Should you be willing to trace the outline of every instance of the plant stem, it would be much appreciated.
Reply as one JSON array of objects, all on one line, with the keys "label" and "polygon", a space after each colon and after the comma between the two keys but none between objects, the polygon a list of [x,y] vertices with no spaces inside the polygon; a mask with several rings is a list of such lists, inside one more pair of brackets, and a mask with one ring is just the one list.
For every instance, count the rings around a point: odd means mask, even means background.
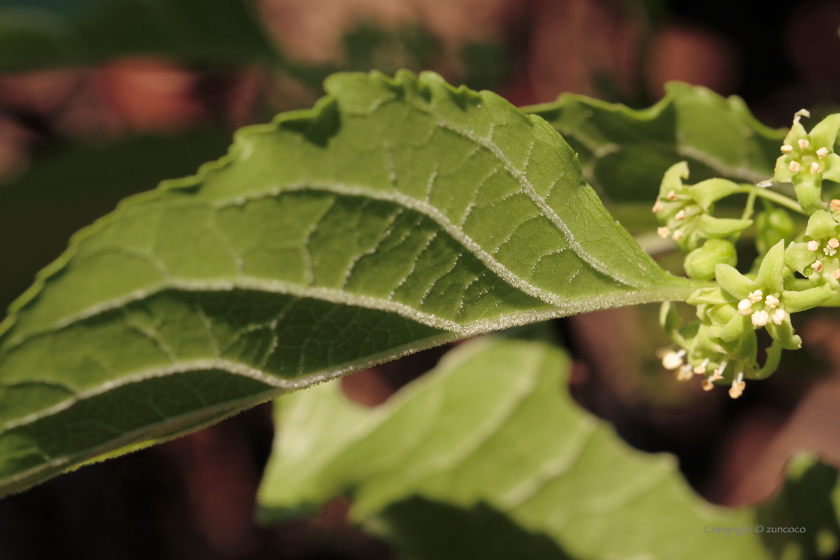
[{"label": "plant stem", "polygon": [[796,201],[782,194],[752,185],[740,185],[740,193],[746,193],[752,196],[758,196],[769,200],[803,215],[809,216]]},{"label": "plant stem", "polygon": [[755,200],[757,195],[758,187],[754,187],[749,193],[746,205],[744,211],[742,215],[742,219],[750,219],[753,213]]}]

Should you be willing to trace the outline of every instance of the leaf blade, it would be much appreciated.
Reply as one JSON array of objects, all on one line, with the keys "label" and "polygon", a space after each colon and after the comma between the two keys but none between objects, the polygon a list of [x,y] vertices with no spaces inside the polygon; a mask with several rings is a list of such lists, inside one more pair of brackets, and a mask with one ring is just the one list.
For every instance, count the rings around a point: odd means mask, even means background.
[{"label": "leaf blade", "polygon": [[[649,455],[630,449],[603,423],[578,409],[563,389],[570,362],[559,350],[547,344],[487,338],[458,346],[437,369],[405,388],[381,408],[365,409],[344,398],[336,383],[278,399],[275,414],[279,432],[258,498],[263,522],[275,521],[302,507],[310,510],[339,494],[352,495],[351,520],[372,527],[403,547],[400,552],[414,558],[484,557],[486,546],[459,546],[461,539],[444,543],[435,537],[438,529],[459,535],[475,529],[477,520],[492,519],[517,537],[496,538],[490,530],[478,531],[497,548],[489,557],[502,558],[538,548],[542,558],[607,558],[643,556],[650,558],[707,558],[710,553],[724,557],[770,558],[757,534],[746,534],[725,542],[703,528],[736,527],[753,522],[753,512],[724,510],[708,505],[690,491],[670,457]],[[353,417],[349,429],[331,438],[331,425],[344,427],[343,414]],[[308,460],[322,448],[336,452],[324,460]],[[435,519],[443,513],[454,526],[448,529]]]},{"label": "leaf blade", "polygon": [[778,151],[786,131],[765,127],[753,117],[741,99],[733,96],[725,99],[704,88],[677,82],[666,84],[666,97],[648,109],[634,110],[619,104],[611,104],[578,95],[562,94],[557,102],[522,108],[528,113],[541,115],[559,130],[580,155],[586,179],[611,201],[616,203],[654,200],[662,175],[670,166],[684,160],[688,161],[693,182],[719,177],[737,181],[755,183],[772,177]]},{"label": "leaf blade", "polygon": [[[59,462],[65,467],[149,437],[165,437],[170,417],[204,420],[205,392],[220,417],[245,405],[444,342],[546,318],[636,302],[686,298],[699,284],[664,273],[611,217],[581,178],[573,151],[545,121],[525,115],[494,94],[452,88],[435,75],[400,73],[394,80],[375,73],[340,75],[326,82],[330,94],[312,110],[281,115],[274,123],[241,130],[227,156],[202,167],[196,176],[164,183],[159,189],[124,201],[115,212],[75,236],[67,253],[40,274],[35,285],[13,305],[0,330],[0,421],[0,476],[18,477],[21,471]],[[90,397],[109,393],[142,417],[111,426],[105,416],[74,416]],[[170,414],[165,396],[139,390],[170,377],[173,386],[187,386],[197,399],[182,396]],[[228,404],[194,372],[223,379],[234,387]],[[72,419],[79,437],[55,439],[54,417]],[[132,386],[151,403],[133,404],[130,389],[118,399],[115,390]],[[20,438],[31,444],[32,452],[17,451]]]}]

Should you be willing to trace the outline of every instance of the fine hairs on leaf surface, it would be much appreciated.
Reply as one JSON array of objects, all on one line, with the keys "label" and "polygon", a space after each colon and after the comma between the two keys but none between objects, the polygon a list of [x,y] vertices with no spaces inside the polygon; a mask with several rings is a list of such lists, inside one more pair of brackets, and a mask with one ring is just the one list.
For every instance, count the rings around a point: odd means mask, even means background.
[{"label": "fine hairs on leaf surface", "polygon": [[273,124],[242,129],[226,157],[204,166],[196,176],[164,183],[157,190],[130,198],[112,214],[74,236],[69,251],[39,275],[36,284],[13,305],[0,333],[0,493],[15,492],[98,456],[150,440],[175,436],[277,395],[444,342],[553,317],[642,302],[684,299],[702,283],[674,277],[662,271],[605,209],[583,178],[573,150],[541,117],[526,115],[493,93],[451,87],[436,75],[400,72],[394,80],[377,73],[335,75],[326,82],[327,96],[314,109],[280,115]]},{"label": "fine hairs on leaf surface", "polygon": [[[760,523],[797,525],[803,519],[784,504],[797,502],[814,490],[809,482],[788,489],[776,506],[736,510],[713,507],[690,491],[670,456],[645,454],[632,449],[605,423],[581,410],[567,394],[566,384],[570,362],[563,352],[549,343],[486,337],[452,349],[434,371],[405,387],[385,404],[372,410],[351,402],[334,382],[280,398],[274,407],[278,434],[259,494],[261,520],[273,522],[314,510],[338,494],[351,498],[350,520],[394,543],[401,554],[416,560],[447,558],[606,559],[610,558],[689,559],[772,559],[784,550],[787,558],[808,557],[817,534],[784,535],[767,540],[757,532],[730,533]],[[727,539],[713,532],[719,528],[727,532]]]}]

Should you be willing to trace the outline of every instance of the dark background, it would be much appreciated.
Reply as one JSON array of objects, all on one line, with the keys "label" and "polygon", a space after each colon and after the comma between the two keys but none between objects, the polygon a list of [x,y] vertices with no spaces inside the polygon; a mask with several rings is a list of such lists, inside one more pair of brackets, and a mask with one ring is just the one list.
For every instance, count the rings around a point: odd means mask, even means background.
[{"label": "dark background", "polygon": [[[266,0],[257,3],[263,24],[303,70],[294,75],[256,66],[209,70],[151,57],[123,58],[99,66],[0,75],[0,264],[0,302],[4,307],[27,288],[36,272],[61,253],[71,233],[111,210],[122,197],[154,187],[159,180],[191,173],[202,162],[222,155],[236,126],[267,120],[273,112],[310,106],[321,92],[314,85],[325,68],[434,69],[453,81],[494,89],[518,105],[550,101],[566,90],[645,108],[661,96],[663,82],[679,79],[743,97],[756,116],[770,126],[785,126],[800,107],[828,113],[840,104],[840,3],[828,1],[765,3],[723,1],[495,0]],[[0,559],[370,559],[394,557],[388,546],[358,532],[344,521],[348,503],[337,499],[316,517],[265,529],[253,524],[254,498],[274,433],[267,404],[191,436],[67,474],[24,493],[0,500]],[[625,439],[642,450],[673,452],[692,486],[712,502],[729,505],[751,504],[773,491],[781,466],[794,446],[803,444],[838,465],[840,438],[830,430],[840,409],[840,323],[829,311],[811,313],[797,327],[809,349],[786,357],[782,370],[768,381],[755,385],[737,402],[675,383],[651,357],[659,338],[653,306],[598,312],[551,323],[576,358],[570,391],[584,407],[612,422]],[[343,379],[349,396],[372,407],[386,400],[397,388],[432,367],[446,349],[435,349]],[[401,57],[388,56],[393,41],[408,41]],[[406,36],[413,24],[426,31]]]}]

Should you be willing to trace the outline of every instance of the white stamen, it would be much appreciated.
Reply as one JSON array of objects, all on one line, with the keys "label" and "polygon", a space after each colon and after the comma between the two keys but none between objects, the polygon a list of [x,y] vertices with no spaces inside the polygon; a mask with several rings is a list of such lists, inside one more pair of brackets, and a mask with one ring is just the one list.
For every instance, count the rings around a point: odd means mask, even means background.
[{"label": "white stamen", "polygon": [[773,180],[771,179],[767,179],[769,180],[760,181],[756,186],[760,188],[767,188],[772,186],[773,184]]},{"label": "white stamen", "polygon": [[752,302],[748,299],[744,299],[738,302],[738,311],[740,315],[744,316],[749,315],[752,311],[751,306]]},{"label": "white stamen", "polygon": [[821,261],[817,260],[812,264],[812,268],[816,273],[820,273],[823,269],[823,264]]},{"label": "white stamen", "polygon": [[723,379],[721,372],[725,370],[727,362],[725,361],[721,363],[721,367],[715,370],[711,376],[703,381],[701,385],[705,391],[711,391],[714,387],[714,382]]},{"label": "white stamen", "polygon": [[662,238],[664,239],[670,236],[671,232],[670,231],[667,227],[659,227],[657,230],[657,234]]},{"label": "white stamen", "polygon": [[814,252],[818,250],[819,248],[819,242],[815,240],[812,240],[808,242],[807,246],[808,250]]},{"label": "white stamen", "polygon": [[824,254],[827,256],[833,256],[835,255],[837,251],[836,250],[829,247],[825,247],[823,250]]},{"label": "white stamen", "polygon": [[748,299],[749,299],[751,303],[756,303],[760,302],[763,298],[763,292],[760,290],[756,290],[748,294]]},{"label": "white stamen", "polygon": [[789,165],[789,170],[794,173],[799,172],[801,168],[800,164],[796,161],[791,161]]},{"label": "white stamen", "polygon": [[743,372],[741,372],[733,382],[731,387],[729,391],[729,396],[734,399],[738,398],[742,395],[746,385],[743,379]]},{"label": "white stamen", "polygon": [[653,214],[654,213],[658,213],[662,211],[663,209],[663,205],[658,200],[654,205],[652,209]]},{"label": "white stamen", "polygon": [[762,327],[766,325],[770,318],[768,312],[765,310],[760,310],[752,314],[751,321],[754,327]]},{"label": "white stamen", "polygon": [[785,154],[788,154],[792,152],[793,151],[793,147],[789,145],[782,145],[781,148],[781,152]]},{"label": "white stamen", "polygon": [[674,190],[672,190],[667,193],[666,198],[667,200],[672,201],[676,201],[677,199],[677,195]]},{"label": "white stamen", "polygon": [[678,352],[670,351],[664,355],[662,359],[662,363],[664,368],[668,370],[673,370],[679,368],[683,363],[683,357],[686,353],[687,350],[683,349]]},{"label": "white stamen", "polygon": [[817,156],[821,159],[825,158],[829,153],[829,152],[828,148],[824,147],[822,147],[816,151]]},{"label": "white stamen", "polygon": [[839,240],[835,238],[831,238],[827,243],[828,247],[832,248],[833,249],[837,249],[840,245],[840,240]]},{"label": "white stamen", "polygon": [[774,309],[779,305],[780,301],[778,298],[772,295],[768,295],[765,300],[765,305],[770,308]]},{"label": "white stamen", "polygon": [[677,380],[683,382],[691,380],[693,378],[693,374],[692,369],[690,365],[687,364],[681,367],[680,367],[677,373]]},{"label": "white stamen", "polygon": [[705,374],[706,370],[706,367],[710,361],[707,357],[700,365],[695,367],[693,370],[694,373],[700,375]]},{"label": "white stamen", "polygon": [[683,220],[687,217],[686,216],[685,210],[680,210],[675,216],[675,220]]},{"label": "white stamen", "polygon": [[831,210],[835,212],[840,211],[840,199],[832,199],[830,202],[830,206]]},{"label": "white stamen", "polygon": [[806,139],[799,139],[797,143],[798,143],[800,150],[804,150],[808,148],[810,144],[808,140]]},{"label": "white stamen", "polygon": [[812,174],[816,174],[820,172],[821,170],[821,166],[816,162],[812,162],[810,166],[810,173]]},{"label": "white stamen", "polygon": [[772,319],[773,323],[778,326],[781,325],[786,318],[788,314],[782,309],[777,309],[773,312]]},{"label": "white stamen", "polygon": [[680,230],[676,230],[673,234],[672,239],[677,241],[684,237],[684,232]]}]

